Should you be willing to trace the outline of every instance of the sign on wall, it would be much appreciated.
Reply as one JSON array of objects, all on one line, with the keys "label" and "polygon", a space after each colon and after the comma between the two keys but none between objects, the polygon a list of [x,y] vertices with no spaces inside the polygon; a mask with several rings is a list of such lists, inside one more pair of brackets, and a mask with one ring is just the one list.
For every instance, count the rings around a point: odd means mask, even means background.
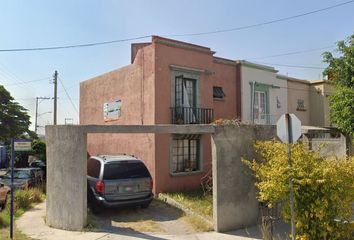
[{"label": "sign on wall", "polygon": [[116,101],[108,103],[104,103],[103,108],[104,117],[104,121],[108,121],[117,120],[121,115],[121,111],[122,101],[120,100],[116,100]]}]

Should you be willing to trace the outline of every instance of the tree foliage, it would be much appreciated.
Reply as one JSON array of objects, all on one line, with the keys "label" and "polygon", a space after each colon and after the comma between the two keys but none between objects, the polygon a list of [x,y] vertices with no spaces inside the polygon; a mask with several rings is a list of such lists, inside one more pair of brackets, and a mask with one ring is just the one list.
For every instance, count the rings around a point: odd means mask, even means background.
[{"label": "tree foliage", "polygon": [[300,239],[350,239],[351,235],[350,225],[345,223],[351,218],[352,212],[351,205],[354,198],[354,158],[338,160],[339,159],[325,159],[319,156],[317,152],[307,150],[303,144],[299,143],[292,146],[292,155],[293,167],[290,169],[288,165],[287,150],[287,145],[276,141],[268,141],[264,142],[256,142],[255,146],[256,152],[260,154],[262,160],[258,161],[243,160],[254,172],[256,179],[256,186],[259,190],[258,199],[272,207],[275,203],[283,202],[283,216],[285,220],[290,221],[289,188],[288,184],[290,176],[293,176],[294,186],[295,210],[295,221],[297,229],[297,237]]},{"label": "tree foliage", "polygon": [[350,88],[341,86],[337,86],[335,91],[333,95],[331,95],[330,100],[330,116],[332,121],[337,124],[340,130],[350,135],[354,136],[354,88]]},{"label": "tree foliage", "polygon": [[354,34],[345,41],[341,41],[337,43],[337,51],[339,54],[339,56],[335,56],[330,52],[325,52],[323,55],[323,59],[325,63],[329,64],[323,73],[336,85],[336,89],[334,94],[330,97],[330,101],[331,111],[330,113],[332,121],[337,124],[339,129],[348,134],[354,135],[354,65]]},{"label": "tree foliage", "polygon": [[32,142],[32,149],[34,153],[34,154],[38,155],[38,156],[42,161],[46,161],[46,143],[44,141],[37,139]]},{"label": "tree foliage", "polygon": [[18,137],[25,133],[29,133],[29,127],[31,123],[29,115],[27,114],[27,110],[16,102],[15,102],[13,98],[7,90],[0,84],[0,140],[7,141],[12,137]]}]

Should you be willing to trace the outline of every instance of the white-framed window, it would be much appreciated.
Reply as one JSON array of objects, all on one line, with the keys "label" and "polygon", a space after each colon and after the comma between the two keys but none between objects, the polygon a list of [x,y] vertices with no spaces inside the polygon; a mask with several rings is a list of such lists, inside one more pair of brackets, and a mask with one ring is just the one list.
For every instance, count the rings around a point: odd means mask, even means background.
[{"label": "white-framed window", "polygon": [[267,114],[267,97],[266,92],[262,91],[255,91],[254,95],[254,99],[253,114],[254,122],[258,124],[266,124],[267,122],[268,115]]}]

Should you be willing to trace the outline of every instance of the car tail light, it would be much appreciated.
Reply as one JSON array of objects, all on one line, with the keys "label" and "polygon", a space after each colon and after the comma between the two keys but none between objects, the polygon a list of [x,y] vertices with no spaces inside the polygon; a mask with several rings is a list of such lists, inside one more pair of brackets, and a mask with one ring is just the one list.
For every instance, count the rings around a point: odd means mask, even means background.
[{"label": "car tail light", "polygon": [[150,188],[152,191],[153,187],[153,180],[151,178],[150,183]]},{"label": "car tail light", "polygon": [[96,187],[96,191],[99,193],[104,193],[105,187],[103,181],[99,181],[101,180],[97,181],[95,187]]}]

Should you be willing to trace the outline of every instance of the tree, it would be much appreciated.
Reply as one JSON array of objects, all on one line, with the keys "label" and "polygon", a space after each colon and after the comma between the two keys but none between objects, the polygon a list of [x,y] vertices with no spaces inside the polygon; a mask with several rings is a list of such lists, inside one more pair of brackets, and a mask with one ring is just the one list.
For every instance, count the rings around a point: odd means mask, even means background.
[{"label": "tree", "polygon": [[29,127],[31,123],[29,115],[27,114],[27,110],[16,102],[14,100],[10,93],[0,84],[0,140],[4,141],[8,141],[12,137],[18,137],[25,133],[29,133],[30,135]]},{"label": "tree", "polygon": [[350,222],[352,212],[351,205],[354,198],[354,157],[340,160],[333,158],[329,159],[325,159],[319,156],[318,152],[307,150],[303,143],[299,143],[292,145],[292,169],[288,167],[287,145],[276,141],[265,141],[263,142],[256,142],[255,147],[256,151],[261,157],[261,161],[255,161],[243,160],[253,172],[256,178],[256,186],[259,190],[258,199],[271,207],[280,202],[283,203],[283,216],[286,221],[290,221],[289,179],[292,175],[294,184],[295,212],[295,222],[297,230],[297,239],[304,239],[308,240],[313,239],[351,239],[351,226],[347,223]]},{"label": "tree", "polygon": [[330,52],[325,52],[323,55],[323,59],[325,63],[329,64],[323,73],[336,85],[336,89],[334,93],[330,98],[330,114],[332,122],[336,123],[339,129],[348,134],[354,136],[354,34],[345,41],[341,41],[337,43],[337,49],[339,56],[335,56]]},{"label": "tree", "polygon": [[46,160],[46,144],[45,142],[38,139],[37,139],[32,142],[32,149],[34,152],[34,154],[38,155],[38,156],[41,160],[45,162]]}]

